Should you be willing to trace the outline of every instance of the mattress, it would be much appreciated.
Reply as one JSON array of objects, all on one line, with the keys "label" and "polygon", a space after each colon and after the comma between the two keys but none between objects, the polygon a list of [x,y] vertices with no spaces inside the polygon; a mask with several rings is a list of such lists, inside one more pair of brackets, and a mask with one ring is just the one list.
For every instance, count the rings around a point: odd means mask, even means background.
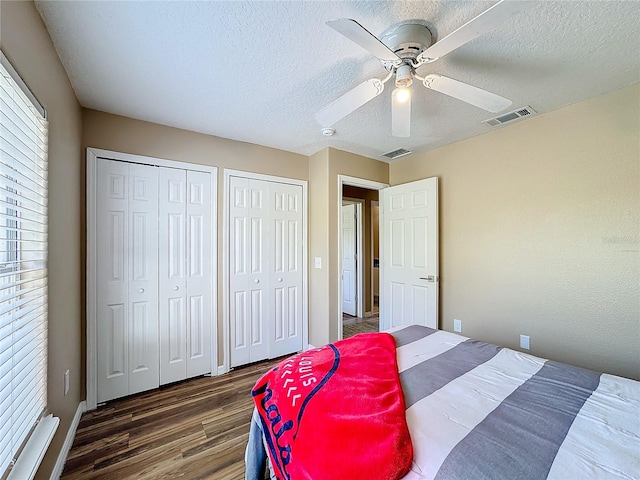
[{"label": "mattress", "polygon": [[[390,332],[395,337],[398,367],[414,454],[411,469],[403,480],[444,479],[640,479],[640,382],[555,362],[447,332],[414,325]],[[255,438],[260,431],[254,424],[249,445],[261,445]],[[256,457],[248,448],[248,471],[256,471],[252,463]]]}]

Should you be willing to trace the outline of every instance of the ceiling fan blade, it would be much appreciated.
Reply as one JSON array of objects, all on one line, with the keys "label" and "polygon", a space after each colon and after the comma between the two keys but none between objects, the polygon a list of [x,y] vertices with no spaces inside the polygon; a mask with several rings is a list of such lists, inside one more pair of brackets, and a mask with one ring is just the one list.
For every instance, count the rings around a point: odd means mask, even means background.
[{"label": "ceiling fan blade", "polygon": [[378,79],[369,79],[349,91],[315,114],[316,121],[323,127],[330,127],[340,120],[377,96],[384,90],[384,85],[382,81]]},{"label": "ceiling fan blade", "polygon": [[411,90],[404,88],[397,88],[392,93],[392,136],[397,137],[410,137],[411,111]]},{"label": "ceiling fan blade", "polygon": [[419,55],[417,59],[420,63],[432,61],[445,55],[472,40],[496,28],[508,20],[513,16],[530,7],[534,3],[529,1],[511,0],[502,0],[432,45]]},{"label": "ceiling fan blade", "polygon": [[326,22],[326,24],[349,39],[374,55],[383,61],[392,62],[400,61],[399,57],[375,36],[354,20],[345,18]]},{"label": "ceiling fan blade", "polygon": [[450,78],[435,74],[430,74],[425,77],[423,82],[424,86],[428,88],[450,96],[490,112],[496,113],[510,106],[513,101],[479,88]]}]

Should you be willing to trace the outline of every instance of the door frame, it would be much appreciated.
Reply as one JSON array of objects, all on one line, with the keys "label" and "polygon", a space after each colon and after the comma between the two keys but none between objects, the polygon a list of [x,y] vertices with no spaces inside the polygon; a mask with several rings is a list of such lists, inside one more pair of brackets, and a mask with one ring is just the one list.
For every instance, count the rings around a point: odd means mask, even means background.
[{"label": "door frame", "polygon": [[[363,303],[363,286],[364,288],[363,277],[364,264],[363,261],[364,254],[363,233],[363,220],[366,210],[364,200],[346,197],[342,198],[342,206],[355,204],[355,212],[356,238],[355,238],[357,257],[356,262],[356,317],[361,318],[364,316]],[[342,259],[339,267],[342,267]],[[342,245],[340,251],[342,253]]]},{"label": "door frame", "polygon": [[211,284],[212,288],[211,309],[211,375],[219,374],[217,363],[218,350],[217,345],[217,198],[217,167],[201,165],[184,162],[130,154],[88,147],[86,151],[86,225],[87,231],[86,250],[86,410],[94,410],[97,406],[97,226],[96,222],[97,164],[98,158],[102,158],[131,163],[204,172],[210,174],[211,202],[211,269],[212,273]]},{"label": "door frame", "polygon": [[308,258],[308,181],[224,168],[223,173],[224,178],[223,195],[223,254],[222,258],[223,266],[222,272],[223,276],[222,285],[224,302],[222,302],[223,314],[223,363],[216,368],[219,375],[230,371],[230,325],[231,321],[229,303],[230,286],[229,237],[230,227],[229,223],[230,193],[230,178],[231,176],[302,186],[302,243],[303,247],[302,272],[302,297],[303,301],[302,310],[303,315],[302,323],[303,350],[309,349],[308,307],[308,270],[307,266]]},{"label": "door frame", "polygon": [[[371,261],[372,259],[371,269],[372,267],[371,282],[371,305],[372,307],[371,312],[373,312],[374,301],[375,297],[373,271],[374,271],[373,261],[376,257],[374,255],[374,230],[375,226],[373,220],[373,216],[371,216],[371,244],[370,246],[372,254]],[[379,200],[377,201],[371,201],[371,210],[370,215],[373,215],[373,208],[374,206],[378,207],[378,245],[379,249],[377,258],[380,259],[381,252],[380,249],[380,215]],[[380,264],[378,267],[378,291],[380,286]],[[379,315],[379,309],[378,311],[378,317]]]},{"label": "door frame", "polygon": [[379,191],[390,186],[389,184],[345,175],[338,175],[337,178],[338,185],[336,202],[337,216],[337,237],[338,253],[337,257],[338,261],[338,274],[337,278],[338,284],[338,290],[337,301],[335,306],[337,313],[337,320],[338,340],[342,340],[342,287],[342,252],[341,229],[342,221],[341,210],[343,197],[342,194],[344,185],[346,185]]}]

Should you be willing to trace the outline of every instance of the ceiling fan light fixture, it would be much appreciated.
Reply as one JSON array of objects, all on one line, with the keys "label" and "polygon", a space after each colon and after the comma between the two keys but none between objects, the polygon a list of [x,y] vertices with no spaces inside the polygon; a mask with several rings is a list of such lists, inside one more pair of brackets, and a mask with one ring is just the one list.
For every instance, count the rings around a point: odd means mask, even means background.
[{"label": "ceiling fan light fixture", "polygon": [[396,73],[396,87],[401,88],[405,88],[411,86],[413,82],[412,75],[412,71],[410,66],[406,64],[402,64],[397,68]]}]

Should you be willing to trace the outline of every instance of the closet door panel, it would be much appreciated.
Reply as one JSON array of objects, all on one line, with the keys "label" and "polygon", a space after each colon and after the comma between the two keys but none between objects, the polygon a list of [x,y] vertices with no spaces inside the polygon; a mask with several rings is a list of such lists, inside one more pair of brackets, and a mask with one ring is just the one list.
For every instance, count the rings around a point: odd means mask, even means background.
[{"label": "closet door panel", "polygon": [[187,171],[187,202],[186,207],[187,229],[187,279],[187,293],[188,299],[186,347],[187,351],[187,378],[211,372],[211,308],[212,303],[211,264],[211,207],[210,174],[201,172]]},{"label": "closet door panel", "polygon": [[95,245],[96,253],[95,282],[96,338],[89,353],[96,356],[96,402],[102,402],[156,388],[160,385],[211,372],[216,349],[212,341],[215,325],[213,264],[213,201],[216,186],[211,183],[213,173],[187,170],[179,167],[163,167],[97,157],[95,165],[96,188],[93,194],[95,209],[90,214],[96,225]]},{"label": "closet door panel", "polygon": [[283,184],[273,182],[271,186],[271,199],[269,220],[273,230],[270,272],[271,283],[270,298],[270,315],[273,320],[273,326],[270,331],[271,358],[277,357],[299,351],[303,349],[302,325],[303,319],[302,284],[303,280],[302,261],[303,257],[302,232],[302,186]]},{"label": "closet door panel", "polygon": [[270,358],[269,333],[269,275],[268,240],[270,236],[269,225],[267,220],[270,183],[265,181],[249,179],[249,188],[248,223],[250,230],[249,235],[248,256],[250,268],[248,279],[248,290],[250,294],[249,312],[251,329],[250,342],[251,348],[249,361],[253,362]]},{"label": "closet door panel", "polygon": [[129,324],[128,328],[129,338],[129,395],[157,387],[159,383],[158,314],[158,168],[132,163],[129,167],[130,180],[129,211],[129,302]]},{"label": "closet door panel", "polygon": [[186,210],[187,178],[186,171],[172,168],[159,168],[159,291],[160,381],[161,385],[185,379],[187,372],[187,359],[186,336],[187,329],[186,306]]},{"label": "closet door panel", "polygon": [[249,277],[248,250],[249,246],[248,209],[249,185],[248,179],[235,177],[230,177],[229,192],[229,241],[230,263],[229,268],[230,272],[229,287],[230,302],[229,306],[230,314],[230,330],[231,350],[230,355],[231,367],[245,364],[250,362],[250,345],[248,287]]},{"label": "closet door panel", "polygon": [[230,177],[230,240],[230,311],[231,367],[269,358],[268,315],[268,290],[269,280],[267,251],[268,224],[266,220],[268,213],[268,182],[238,177]]},{"label": "closet door panel", "polygon": [[97,303],[96,307],[97,335],[99,340],[97,344],[97,400],[101,402],[127,395],[129,390],[128,365],[128,328],[129,302],[128,275],[129,261],[127,244],[129,231],[128,220],[129,171],[128,165],[109,160],[100,159],[97,164],[97,238]]}]

